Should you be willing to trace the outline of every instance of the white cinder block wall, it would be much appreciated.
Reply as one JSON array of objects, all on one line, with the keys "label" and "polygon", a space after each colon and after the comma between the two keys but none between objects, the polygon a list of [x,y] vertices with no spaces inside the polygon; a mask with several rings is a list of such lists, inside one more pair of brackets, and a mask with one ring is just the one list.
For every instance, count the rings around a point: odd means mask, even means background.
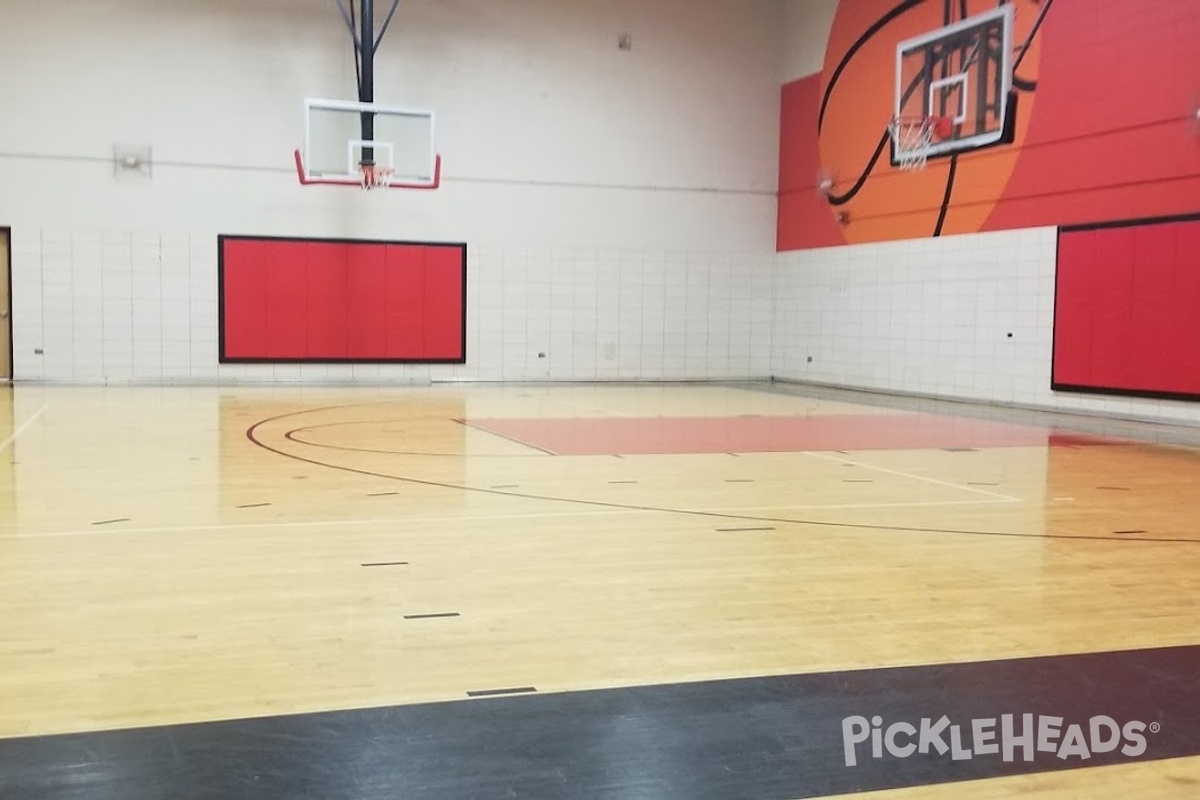
[{"label": "white cinder block wall", "polygon": [[[48,0],[10,8],[0,29],[0,104],[8,110],[0,134],[0,225],[12,227],[15,378],[60,381],[364,380],[737,378],[769,375],[778,122],[778,27],[783,8],[777,0],[505,0],[404,0],[377,61],[376,100],[437,109],[445,168],[443,189],[433,193],[377,192],[298,186],[290,157],[300,138],[303,97],[354,97],[354,70],[349,37],[333,0],[153,2],[146,0]],[[217,365],[216,238],[219,233],[464,241],[469,244],[468,363],[463,367]],[[117,143],[153,146],[155,162],[150,180],[115,177],[110,155]],[[621,32],[634,36],[631,52],[616,47]]]},{"label": "white cinder block wall", "polygon": [[774,370],[779,377],[915,394],[1001,402],[1055,402],[1049,390],[1054,281],[1055,230],[1050,228],[819,249],[781,254],[776,287]]},{"label": "white cinder block wall", "polygon": [[781,253],[776,276],[772,367],[776,378],[902,393],[1090,413],[1128,418],[1200,423],[1200,403],[1051,392],[1057,229],[1041,228]]}]

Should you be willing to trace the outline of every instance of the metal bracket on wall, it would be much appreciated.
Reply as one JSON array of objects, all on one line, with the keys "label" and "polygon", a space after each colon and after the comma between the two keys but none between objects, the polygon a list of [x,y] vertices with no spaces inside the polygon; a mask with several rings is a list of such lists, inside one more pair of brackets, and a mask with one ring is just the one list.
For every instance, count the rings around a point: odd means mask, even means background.
[{"label": "metal bracket on wall", "polygon": [[135,177],[148,179],[152,177],[153,165],[152,148],[148,145],[135,145],[115,144],[113,148],[113,157],[114,177],[120,178],[129,177]]}]

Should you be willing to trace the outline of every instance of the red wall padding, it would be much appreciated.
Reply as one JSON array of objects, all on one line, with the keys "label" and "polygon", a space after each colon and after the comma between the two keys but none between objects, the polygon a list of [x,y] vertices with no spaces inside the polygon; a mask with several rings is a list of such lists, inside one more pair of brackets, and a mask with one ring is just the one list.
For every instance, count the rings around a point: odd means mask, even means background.
[{"label": "red wall padding", "polygon": [[220,244],[221,361],[226,362],[329,361],[396,361],[462,363],[465,359],[465,244],[394,243],[222,237]]},{"label": "red wall padding", "polygon": [[1200,396],[1200,284],[1200,219],[1116,227],[1061,230],[1059,238],[1054,339],[1053,380],[1056,389],[1095,389],[1130,393]]}]

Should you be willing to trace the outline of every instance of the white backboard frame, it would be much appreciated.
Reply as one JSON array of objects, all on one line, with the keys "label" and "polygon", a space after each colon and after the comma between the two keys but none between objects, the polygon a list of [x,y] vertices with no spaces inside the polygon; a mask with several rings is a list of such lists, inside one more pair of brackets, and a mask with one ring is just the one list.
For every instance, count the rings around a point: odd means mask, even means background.
[{"label": "white backboard frame", "polygon": [[[927,149],[930,157],[982,147],[996,143],[1003,138],[1008,127],[1010,109],[1007,100],[1012,90],[1013,68],[1013,56],[1014,4],[1007,3],[996,8],[900,42],[896,51],[894,117],[914,116],[903,109],[904,90],[903,67],[906,54],[920,50],[932,43],[954,34],[997,21],[1002,23],[1000,108],[999,123],[996,129],[969,136],[933,142]],[[963,82],[963,102],[960,106],[960,112],[968,108],[965,100],[969,83],[966,72],[931,83],[926,98],[931,110],[933,106],[934,90],[937,84],[947,85],[958,80]],[[900,142],[893,136],[893,153],[903,152]],[[955,125],[965,121],[965,115],[961,114],[954,117]]]},{"label": "white backboard frame", "polygon": [[[357,138],[346,140],[347,162],[344,172],[310,170],[313,141],[312,120],[313,112],[321,110],[399,116],[427,121],[430,133],[428,154],[423,154],[424,169],[421,174],[395,174],[389,188],[414,189],[439,189],[441,174],[441,158],[436,145],[436,115],[430,110],[350,101],[308,98],[304,102],[304,140],[302,148],[294,152],[298,178],[303,185],[321,184],[361,186],[362,180],[358,155],[364,147],[373,147],[381,167],[393,170],[395,163],[395,152],[393,143],[386,141],[367,141]],[[385,159],[378,158],[381,153]]]}]

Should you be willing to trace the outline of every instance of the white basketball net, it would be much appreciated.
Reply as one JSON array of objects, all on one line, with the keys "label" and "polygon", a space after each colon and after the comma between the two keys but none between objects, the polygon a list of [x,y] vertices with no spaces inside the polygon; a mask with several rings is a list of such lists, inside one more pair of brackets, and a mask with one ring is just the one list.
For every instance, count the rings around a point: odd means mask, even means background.
[{"label": "white basketball net", "polygon": [[378,166],[363,164],[360,169],[361,185],[364,190],[371,190],[379,188],[385,189],[390,187],[394,176],[394,170]]},{"label": "white basketball net", "polygon": [[889,130],[895,145],[894,149],[898,168],[907,171],[918,171],[925,167],[933,140],[936,123],[936,119],[932,117],[906,117],[893,119],[889,124]]}]

